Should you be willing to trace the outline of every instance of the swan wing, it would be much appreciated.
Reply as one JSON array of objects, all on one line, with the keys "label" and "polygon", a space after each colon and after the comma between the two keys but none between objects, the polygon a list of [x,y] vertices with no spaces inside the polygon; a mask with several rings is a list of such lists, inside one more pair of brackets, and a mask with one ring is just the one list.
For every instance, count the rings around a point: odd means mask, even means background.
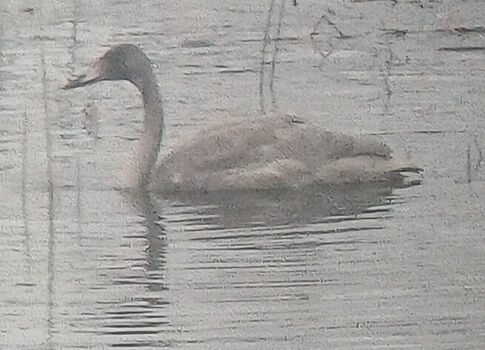
[{"label": "swan wing", "polygon": [[217,187],[219,182],[222,187],[248,188],[267,187],[273,184],[280,186],[284,184],[289,185],[295,182],[312,183],[317,175],[322,173],[323,169],[338,160],[362,156],[384,160],[390,159],[390,151],[387,146],[375,140],[364,137],[357,137],[324,131],[310,123],[303,123],[287,118],[263,116],[259,118],[219,124],[207,128],[184,140],[164,158],[155,173],[165,185],[178,183],[180,187],[207,188]]}]

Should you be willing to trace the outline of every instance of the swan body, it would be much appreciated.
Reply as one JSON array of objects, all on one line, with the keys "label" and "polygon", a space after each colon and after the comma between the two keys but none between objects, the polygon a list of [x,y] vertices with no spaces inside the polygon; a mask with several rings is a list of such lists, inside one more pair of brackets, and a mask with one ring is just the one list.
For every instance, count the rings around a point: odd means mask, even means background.
[{"label": "swan body", "polygon": [[331,184],[355,183],[400,180],[390,155],[390,149],[385,145],[372,139],[355,137],[321,130],[313,124],[294,122],[291,117],[269,116],[260,116],[259,118],[229,123],[217,124],[196,134],[191,138],[183,142],[161,161],[152,174],[152,180],[149,186],[151,190],[175,191],[182,190],[206,190],[211,191],[229,189],[262,189],[284,187],[299,187],[317,183]]},{"label": "swan body", "polygon": [[310,123],[300,121],[290,116],[264,115],[239,121],[230,121],[211,126],[184,140],[156,165],[160,146],[163,123],[163,109],[157,83],[148,58],[139,48],[129,43],[112,47],[88,72],[69,82],[64,88],[68,89],[82,86],[102,80],[128,80],[138,87],[144,99],[145,117],[144,129],[136,158],[127,171],[126,187],[145,186],[151,191],[168,192],[188,191],[253,190],[277,188],[292,188],[316,184],[329,185],[374,182],[397,183],[403,180],[402,170],[418,172],[422,169],[411,167],[399,167],[394,163],[388,146],[372,138],[352,136],[325,131]]}]

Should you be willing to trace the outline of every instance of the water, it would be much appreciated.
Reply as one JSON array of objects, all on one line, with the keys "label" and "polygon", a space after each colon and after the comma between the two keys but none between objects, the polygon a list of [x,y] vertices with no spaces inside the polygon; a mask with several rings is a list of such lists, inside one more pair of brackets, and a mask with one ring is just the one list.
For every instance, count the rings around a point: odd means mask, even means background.
[{"label": "water", "polygon": [[[376,349],[380,348],[441,349],[479,349],[485,340],[483,210],[484,181],[483,160],[484,71],[483,2],[423,1],[299,1],[295,8],[292,1],[185,1],[172,3],[109,1],[103,2],[41,1],[33,5],[23,1],[1,3],[0,46],[0,287],[0,349],[58,349],[155,348],[210,349]],[[162,154],[182,136],[210,123],[229,118],[242,118],[274,109],[313,121],[331,130],[377,134],[393,147],[397,159],[425,167],[423,185],[398,189],[360,187],[260,193],[162,198],[144,193],[122,193],[112,190],[113,179],[121,170],[120,164],[136,143],[143,113],[136,89],[126,83],[106,83],[70,92],[60,90],[70,73],[83,67],[113,44],[125,42],[139,44],[153,60],[165,99],[166,123]]]}]

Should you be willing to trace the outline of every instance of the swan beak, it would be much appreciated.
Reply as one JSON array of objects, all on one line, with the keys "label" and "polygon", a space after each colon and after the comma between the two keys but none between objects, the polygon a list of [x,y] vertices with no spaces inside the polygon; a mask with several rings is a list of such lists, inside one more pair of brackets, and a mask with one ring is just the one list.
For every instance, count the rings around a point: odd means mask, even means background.
[{"label": "swan beak", "polygon": [[69,80],[67,84],[61,88],[65,89],[63,90],[71,89],[88,85],[96,82],[101,80],[101,76],[99,66],[100,66],[98,61],[97,63],[88,68],[86,72],[83,74],[75,76],[73,79]]}]

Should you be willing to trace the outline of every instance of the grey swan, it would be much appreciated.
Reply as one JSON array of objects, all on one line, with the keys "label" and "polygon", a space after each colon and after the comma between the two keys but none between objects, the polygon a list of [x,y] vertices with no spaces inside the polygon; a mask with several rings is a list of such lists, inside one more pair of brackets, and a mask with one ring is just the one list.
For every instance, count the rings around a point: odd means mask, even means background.
[{"label": "grey swan", "polygon": [[137,87],[143,98],[145,114],[144,125],[136,156],[126,170],[123,188],[144,188],[150,191],[163,192],[197,191],[258,190],[284,188],[298,188],[309,185],[339,185],[363,183],[384,183],[390,185],[403,183],[406,171],[419,173],[422,169],[411,166],[401,166],[393,162],[390,147],[369,137],[353,136],[325,131],[314,125],[289,116],[274,115],[263,115],[238,121],[228,121],[205,128],[181,143],[157,164],[163,125],[163,113],[162,100],[150,60],[142,50],[131,44],[121,44],[111,48],[88,69],[86,73],[78,76],[68,82],[63,88],[71,89],[107,80],[127,80]]}]

